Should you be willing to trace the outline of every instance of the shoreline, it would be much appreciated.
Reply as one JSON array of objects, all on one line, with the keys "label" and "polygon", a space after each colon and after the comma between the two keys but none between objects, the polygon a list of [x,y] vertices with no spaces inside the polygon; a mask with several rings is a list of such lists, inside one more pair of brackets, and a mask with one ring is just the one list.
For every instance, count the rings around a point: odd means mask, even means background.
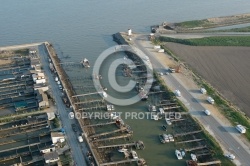
[{"label": "shoreline", "polygon": [[163,34],[166,33],[186,33],[203,32],[209,29],[213,28],[230,26],[235,25],[246,24],[250,23],[250,13],[244,13],[246,14],[241,14],[226,16],[217,17],[209,18],[198,20],[193,20],[180,22],[174,23],[163,22],[161,25],[151,26],[151,30],[153,33],[155,32]]}]

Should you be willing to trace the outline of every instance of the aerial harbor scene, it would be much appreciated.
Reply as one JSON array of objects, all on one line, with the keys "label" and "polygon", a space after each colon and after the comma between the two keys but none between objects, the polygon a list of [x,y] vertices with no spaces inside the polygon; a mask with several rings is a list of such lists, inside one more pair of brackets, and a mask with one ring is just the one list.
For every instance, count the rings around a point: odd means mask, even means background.
[{"label": "aerial harbor scene", "polygon": [[181,1],[162,0],[158,1],[82,1],[78,0],[74,1],[59,0],[53,1],[21,1],[1,1],[0,12],[0,94],[0,166],[159,166],[250,166],[250,94],[250,2],[241,0]]}]

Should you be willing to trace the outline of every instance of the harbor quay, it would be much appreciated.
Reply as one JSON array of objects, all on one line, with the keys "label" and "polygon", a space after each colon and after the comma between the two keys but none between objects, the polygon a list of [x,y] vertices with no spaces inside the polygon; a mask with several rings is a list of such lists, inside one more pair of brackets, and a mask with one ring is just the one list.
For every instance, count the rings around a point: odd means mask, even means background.
[{"label": "harbor quay", "polygon": [[[160,165],[160,160],[155,161],[155,158],[160,159],[167,164],[179,166],[211,163],[221,163],[210,150],[211,145],[208,141],[202,129],[182,107],[178,102],[177,96],[166,88],[161,82],[161,78],[154,70],[150,63],[149,58],[139,50],[128,46],[117,46],[109,48],[107,53],[114,54],[117,56],[110,56],[107,64],[97,60],[100,64],[98,70],[91,70],[92,63],[86,58],[75,62],[59,59],[52,44],[47,41],[36,46],[40,57],[39,59],[42,65],[42,69],[35,67],[44,72],[44,75],[39,74],[38,83],[40,78],[46,80],[49,84],[50,93],[46,92],[53,102],[50,106],[59,122],[60,125],[56,128],[47,127],[47,119],[43,119],[44,125],[41,129],[47,133],[36,137],[36,139],[42,139],[46,141],[45,148],[52,148],[54,145],[61,146],[66,144],[66,150],[72,158],[72,164],[79,165],[80,162],[83,165],[99,166],[112,165]],[[115,37],[117,42],[121,44],[129,44],[124,37],[124,35],[116,34]],[[104,67],[110,67],[113,62],[117,62],[116,68],[112,70],[111,76],[114,77],[109,85],[109,70]],[[134,88],[129,87],[123,91],[118,90],[132,79]],[[61,140],[53,143],[53,131],[56,130],[58,135],[63,136]],[[64,155],[64,151],[56,147],[56,151],[61,151],[60,155]],[[39,161],[45,162],[41,158],[48,155],[39,155]],[[17,82],[7,79],[13,86]],[[116,80],[118,92],[113,86]],[[31,77],[25,81],[32,82]],[[2,81],[1,85],[5,86],[6,82]],[[116,104],[116,97],[120,103]],[[153,150],[157,154],[151,154]],[[22,105],[21,110],[26,107]],[[48,151],[41,151],[46,154]],[[21,74],[20,79],[24,78]]]}]

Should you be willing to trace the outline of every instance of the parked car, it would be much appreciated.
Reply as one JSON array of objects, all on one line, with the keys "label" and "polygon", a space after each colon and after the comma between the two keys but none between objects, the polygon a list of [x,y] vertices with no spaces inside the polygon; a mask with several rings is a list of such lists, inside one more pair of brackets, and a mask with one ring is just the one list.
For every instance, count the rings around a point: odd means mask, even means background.
[{"label": "parked car", "polygon": [[201,88],[200,91],[202,94],[206,94],[207,92],[205,88]]},{"label": "parked car", "polygon": [[175,94],[177,97],[181,97],[181,92],[179,90],[175,90]]},{"label": "parked car", "polygon": [[234,160],[235,159],[235,155],[231,154],[227,154],[226,157],[227,157],[231,160]]},{"label": "parked car", "polygon": [[78,140],[80,143],[84,141],[83,140],[82,136],[78,136]]},{"label": "parked car", "polygon": [[161,72],[157,73],[161,76],[165,75]]},{"label": "parked car", "polygon": [[236,128],[239,132],[243,134],[246,133],[246,128],[243,126],[239,124],[239,125],[236,126]]},{"label": "parked car", "polygon": [[214,100],[212,97],[208,97],[207,100],[210,104],[214,104],[215,101]]},{"label": "parked car", "polygon": [[204,113],[209,116],[210,114],[211,116],[211,112],[208,110],[204,110]]},{"label": "parked car", "polygon": [[75,132],[77,132],[77,128],[75,124],[70,125],[72,126],[72,130]]}]

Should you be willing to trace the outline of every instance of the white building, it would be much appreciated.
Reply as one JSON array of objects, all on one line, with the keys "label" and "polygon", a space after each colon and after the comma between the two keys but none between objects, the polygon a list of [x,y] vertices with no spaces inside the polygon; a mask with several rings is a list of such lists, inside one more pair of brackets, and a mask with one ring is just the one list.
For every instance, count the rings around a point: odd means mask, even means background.
[{"label": "white building", "polygon": [[52,120],[55,119],[55,113],[53,112],[47,112],[48,120]]},{"label": "white building", "polygon": [[31,62],[31,68],[33,68],[33,69],[37,66],[41,66],[40,60],[37,58],[31,58],[30,62],[31,60],[30,64]]},{"label": "white building", "polygon": [[65,141],[65,139],[64,135],[60,132],[51,132],[51,136],[53,144],[57,144],[55,143],[61,142],[61,143]]},{"label": "white building", "polygon": [[43,92],[48,91],[49,88],[48,85],[44,84],[34,84],[34,90],[42,90]]},{"label": "white building", "polygon": [[36,74],[32,74],[33,81],[37,84],[46,83],[45,74],[42,72],[40,72]]}]

